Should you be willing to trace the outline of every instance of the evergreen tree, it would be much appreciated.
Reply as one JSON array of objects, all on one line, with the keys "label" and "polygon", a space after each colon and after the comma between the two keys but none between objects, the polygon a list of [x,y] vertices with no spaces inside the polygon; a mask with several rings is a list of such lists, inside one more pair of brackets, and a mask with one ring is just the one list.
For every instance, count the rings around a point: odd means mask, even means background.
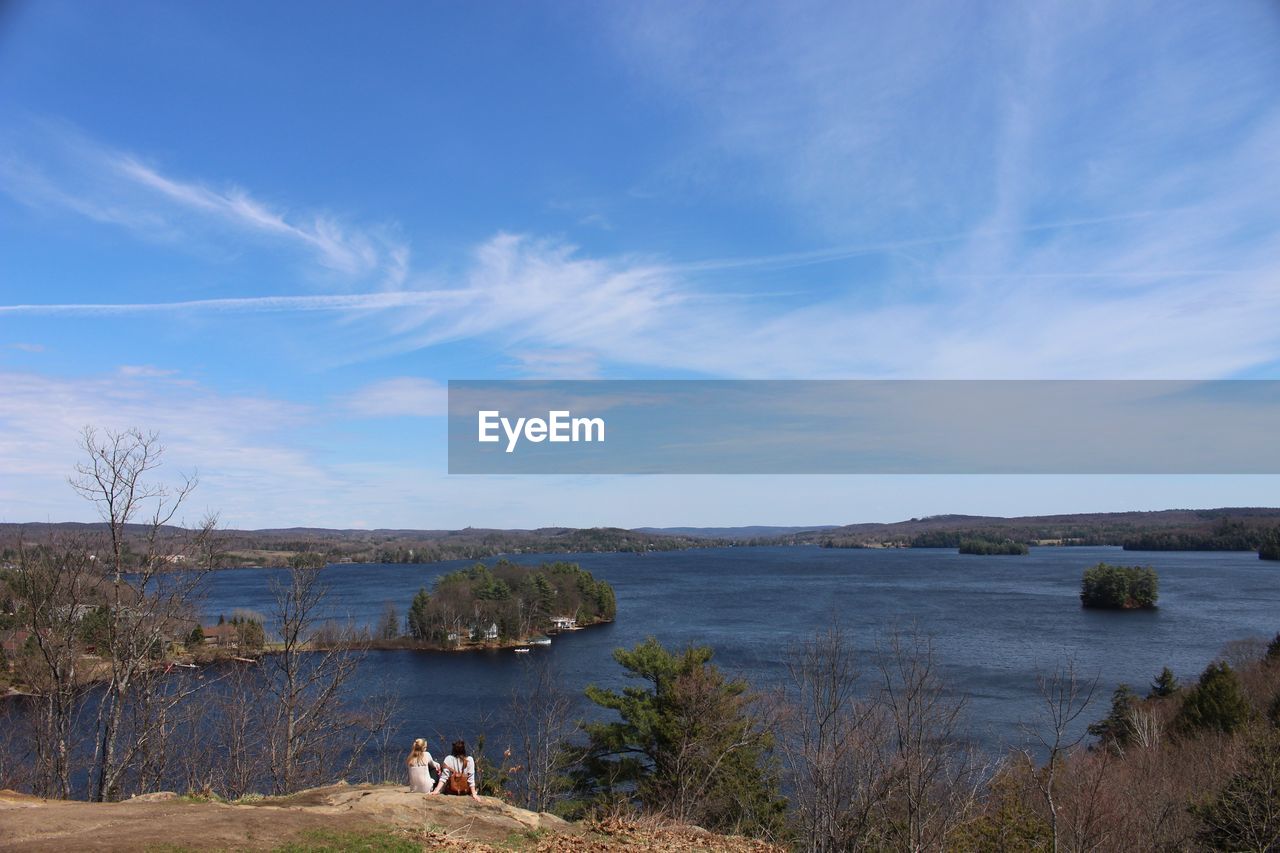
[{"label": "evergreen tree", "polygon": [[1198,682],[1187,694],[1176,720],[1177,727],[1186,734],[1205,730],[1231,733],[1242,727],[1250,718],[1252,711],[1238,677],[1230,665],[1224,662],[1209,665],[1202,674]]},{"label": "evergreen tree", "polygon": [[393,603],[387,602],[385,605],[381,625],[379,631],[380,638],[384,640],[393,640],[399,637],[401,633],[401,628],[399,615]]},{"label": "evergreen tree", "polygon": [[630,650],[617,649],[613,656],[632,676],[648,683],[643,687],[625,687],[621,693],[590,686],[586,696],[603,708],[616,712],[619,720],[587,724],[588,749],[575,775],[576,788],[587,804],[632,800],[644,808],[711,829],[772,837],[781,830],[786,802],[778,796],[779,784],[771,737],[760,725],[753,712],[754,698],[743,680],[729,680],[711,663],[712,649],[692,646],[675,655],[651,638]]},{"label": "evergreen tree", "polygon": [[1149,697],[1156,698],[1163,698],[1171,696],[1177,693],[1181,689],[1178,680],[1170,668],[1166,666],[1152,683]]},{"label": "evergreen tree", "polygon": [[431,629],[428,611],[430,600],[429,594],[425,588],[421,588],[414,596],[408,612],[407,622],[409,633],[415,640],[423,641],[429,638]]},{"label": "evergreen tree", "polygon": [[534,599],[535,613],[541,620],[553,615],[556,597],[555,589],[547,578],[545,574],[540,573],[533,575]]},{"label": "evergreen tree", "polygon": [[260,650],[264,647],[266,638],[263,624],[256,619],[239,616],[235,616],[229,622],[236,627],[238,645],[244,649],[255,650]]},{"label": "evergreen tree", "polygon": [[1280,633],[1278,633],[1270,642],[1267,647],[1264,660],[1269,663],[1280,663]]},{"label": "evergreen tree", "polygon": [[1128,746],[1133,736],[1133,713],[1140,699],[1127,684],[1120,684],[1113,693],[1110,712],[1105,718],[1088,726],[1088,733],[1098,738],[1101,746],[1121,750]]}]

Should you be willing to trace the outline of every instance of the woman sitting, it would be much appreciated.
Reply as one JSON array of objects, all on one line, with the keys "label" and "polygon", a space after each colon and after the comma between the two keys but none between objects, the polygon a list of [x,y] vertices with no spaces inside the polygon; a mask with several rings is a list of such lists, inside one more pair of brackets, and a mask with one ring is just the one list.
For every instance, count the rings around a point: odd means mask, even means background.
[{"label": "woman sitting", "polygon": [[473,800],[479,801],[476,778],[475,760],[467,754],[465,741],[459,740],[453,743],[452,754],[445,758],[439,780],[430,795],[438,794],[443,790],[445,794],[460,795],[470,795]]},{"label": "woman sitting", "polygon": [[425,793],[430,793],[432,788],[431,771],[434,767],[437,776],[440,772],[440,765],[432,757],[427,748],[427,743],[425,739],[419,738],[414,741],[411,752],[406,762],[409,776],[410,792]]}]

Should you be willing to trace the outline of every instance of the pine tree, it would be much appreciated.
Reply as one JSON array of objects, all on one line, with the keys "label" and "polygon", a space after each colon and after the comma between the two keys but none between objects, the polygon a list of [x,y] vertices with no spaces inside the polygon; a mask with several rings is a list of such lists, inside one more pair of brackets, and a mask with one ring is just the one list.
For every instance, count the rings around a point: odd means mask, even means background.
[{"label": "pine tree", "polygon": [[1229,664],[1220,662],[1209,665],[1202,674],[1198,683],[1187,694],[1176,720],[1177,727],[1185,733],[1207,730],[1230,734],[1242,727],[1252,715],[1252,710],[1244,694],[1239,678]]},{"label": "pine tree", "polygon": [[1110,712],[1107,717],[1088,726],[1088,732],[1099,739],[1102,746],[1120,750],[1128,746],[1133,736],[1133,713],[1139,701],[1138,697],[1127,684],[1120,684],[1113,693]]},{"label": "pine tree", "polygon": [[754,716],[754,697],[743,680],[729,680],[711,663],[712,649],[692,646],[675,655],[651,638],[630,650],[617,649],[613,657],[632,675],[649,683],[644,687],[626,687],[621,693],[591,686],[586,695],[599,706],[618,713],[618,721],[588,724],[588,751],[575,775],[578,793],[590,803],[631,799],[644,808],[717,831],[732,831],[773,838],[781,830],[786,802],[779,797],[778,771],[770,737]]},{"label": "pine tree", "polygon": [[409,633],[416,640],[422,641],[428,639],[430,635],[430,626],[427,612],[430,601],[430,596],[425,588],[421,588],[414,598],[409,609],[407,620]]},{"label": "pine tree", "polygon": [[1164,698],[1176,694],[1182,688],[1173,672],[1166,665],[1152,683],[1149,698]]}]

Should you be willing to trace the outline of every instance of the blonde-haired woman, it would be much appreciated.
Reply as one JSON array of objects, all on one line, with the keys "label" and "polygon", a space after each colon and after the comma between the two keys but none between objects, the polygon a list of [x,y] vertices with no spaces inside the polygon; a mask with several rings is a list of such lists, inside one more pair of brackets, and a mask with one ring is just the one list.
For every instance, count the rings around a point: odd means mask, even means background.
[{"label": "blonde-haired woman", "polygon": [[418,738],[413,743],[410,755],[406,761],[409,776],[410,792],[423,793],[429,793],[432,789],[433,783],[430,771],[434,768],[436,775],[440,774],[440,765],[432,757],[427,748],[426,739]]}]

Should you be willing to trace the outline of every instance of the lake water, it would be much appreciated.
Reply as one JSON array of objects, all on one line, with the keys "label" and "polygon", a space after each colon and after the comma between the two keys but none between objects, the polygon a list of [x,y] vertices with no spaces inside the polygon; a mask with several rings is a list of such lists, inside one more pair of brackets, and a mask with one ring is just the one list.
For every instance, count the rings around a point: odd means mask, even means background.
[{"label": "lake water", "polygon": [[[403,703],[400,737],[429,736],[437,750],[442,740],[489,730],[491,741],[501,737],[502,712],[525,664],[535,656],[550,655],[566,687],[578,694],[589,683],[619,687],[626,681],[610,653],[653,636],[669,647],[698,644],[713,646],[719,666],[763,689],[780,683],[788,646],[839,617],[862,649],[872,650],[890,625],[915,622],[931,635],[947,682],[968,696],[972,732],[986,747],[1001,748],[1025,743],[1021,724],[1034,719],[1038,709],[1036,676],[1072,656],[1083,673],[1099,677],[1100,698],[1089,719],[1103,717],[1111,688],[1126,681],[1142,692],[1165,664],[1188,682],[1230,641],[1280,632],[1280,564],[1260,561],[1254,553],[1124,552],[1117,548],[1035,548],[1025,557],[959,555],[950,549],[838,550],[809,547],[725,548],[644,554],[518,555],[513,561],[535,564],[547,559],[570,559],[615,586],[618,602],[617,622],[565,635],[525,656],[506,651],[460,653],[372,652],[361,669],[362,690],[391,689]],[[403,615],[414,593],[441,574],[474,561],[422,565],[338,564],[325,569],[331,615],[372,626],[390,601]],[[1153,565],[1161,575],[1158,610],[1125,613],[1082,610],[1077,597],[1082,570],[1099,561]],[[269,611],[269,580],[278,570],[239,569],[214,574],[205,610],[210,620],[241,607]]]}]

